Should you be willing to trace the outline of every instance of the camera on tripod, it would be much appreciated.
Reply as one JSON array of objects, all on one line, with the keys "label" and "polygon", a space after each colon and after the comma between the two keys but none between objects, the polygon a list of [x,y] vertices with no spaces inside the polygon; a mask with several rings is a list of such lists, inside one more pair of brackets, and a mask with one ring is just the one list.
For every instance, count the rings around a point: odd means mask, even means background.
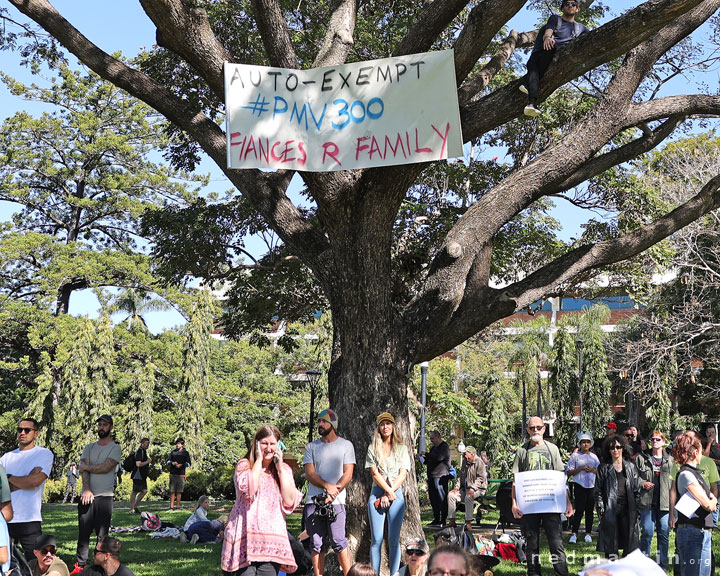
[{"label": "camera on tripod", "polygon": [[326,502],[328,495],[326,491],[325,491],[312,497],[313,504],[315,505],[315,509],[313,513],[316,517],[326,519],[328,523],[332,523],[336,520],[337,516],[336,512],[331,502]]}]

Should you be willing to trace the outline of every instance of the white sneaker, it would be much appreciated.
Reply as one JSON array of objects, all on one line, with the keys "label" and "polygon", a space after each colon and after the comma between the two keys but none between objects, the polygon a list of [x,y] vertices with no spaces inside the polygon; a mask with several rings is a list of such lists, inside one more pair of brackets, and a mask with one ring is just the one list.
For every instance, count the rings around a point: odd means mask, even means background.
[{"label": "white sneaker", "polygon": [[573,534],[575,533],[571,534],[569,541],[569,543],[573,544],[577,542],[577,534]]},{"label": "white sneaker", "polygon": [[526,116],[535,117],[540,116],[541,112],[536,106],[532,104],[528,104],[524,109],[524,113]]},{"label": "white sneaker", "polygon": [[520,84],[518,88],[521,92],[527,95],[528,94],[528,90],[526,86],[524,84]]},{"label": "white sneaker", "polygon": [[193,545],[198,543],[199,539],[199,534],[195,533],[197,534],[193,534],[190,540],[190,543],[193,544]]},{"label": "white sneaker", "polygon": [[587,543],[592,543],[592,538],[590,534],[586,534],[584,540]]}]

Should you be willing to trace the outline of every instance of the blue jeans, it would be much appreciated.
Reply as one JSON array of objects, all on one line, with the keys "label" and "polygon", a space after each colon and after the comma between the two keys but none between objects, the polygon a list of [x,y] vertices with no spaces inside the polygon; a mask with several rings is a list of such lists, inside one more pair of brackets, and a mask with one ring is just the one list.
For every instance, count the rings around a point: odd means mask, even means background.
[{"label": "blue jeans", "polygon": [[371,529],[371,541],[370,556],[372,566],[376,574],[380,574],[381,556],[381,549],[384,533],[384,524],[386,515],[388,520],[388,542],[390,575],[395,575],[399,570],[401,557],[400,540],[400,532],[406,507],[401,487],[395,492],[396,498],[387,509],[379,509],[373,504],[384,495],[384,491],[378,486],[373,486],[368,503],[369,518]]},{"label": "blue jeans", "polygon": [[710,576],[711,568],[710,564],[711,542],[711,532],[707,530],[686,524],[683,524],[677,527],[676,536],[676,546],[679,557],[681,576]]},{"label": "blue jeans", "polygon": [[669,541],[669,512],[656,509],[640,509],[640,524],[641,528],[640,543],[640,549],[646,556],[650,557],[651,544],[654,531],[657,531],[657,552],[659,564],[664,570],[667,564]]}]

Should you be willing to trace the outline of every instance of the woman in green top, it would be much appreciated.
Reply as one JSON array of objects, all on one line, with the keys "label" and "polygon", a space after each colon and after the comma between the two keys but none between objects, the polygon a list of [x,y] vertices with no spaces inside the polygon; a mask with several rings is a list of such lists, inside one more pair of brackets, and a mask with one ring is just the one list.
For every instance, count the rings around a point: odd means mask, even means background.
[{"label": "woman in green top", "polygon": [[394,576],[398,573],[401,555],[400,544],[400,533],[405,511],[405,504],[402,491],[402,486],[410,469],[410,460],[407,447],[403,444],[395,426],[395,418],[386,412],[379,415],[376,420],[377,425],[373,437],[373,441],[368,450],[365,465],[365,469],[370,469],[373,479],[373,484],[368,504],[369,517],[371,528],[371,563],[376,573],[380,575],[381,547],[384,536],[384,525],[386,514],[388,521],[388,541],[390,574]]}]

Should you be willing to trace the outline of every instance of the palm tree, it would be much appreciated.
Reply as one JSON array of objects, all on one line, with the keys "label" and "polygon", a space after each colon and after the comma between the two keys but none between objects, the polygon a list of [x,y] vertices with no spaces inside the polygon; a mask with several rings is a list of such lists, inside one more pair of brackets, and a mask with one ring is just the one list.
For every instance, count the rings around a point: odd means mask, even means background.
[{"label": "palm tree", "polygon": [[127,315],[123,320],[127,325],[130,331],[137,330],[148,330],[146,322],[143,315],[151,312],[168,310],[171,306],[166,302],[158,298],[150,291],[143,289],[125,288],[116,294],[110,297],[107,303],[106,310],[109,314],[122,313],[127,313]]}]

